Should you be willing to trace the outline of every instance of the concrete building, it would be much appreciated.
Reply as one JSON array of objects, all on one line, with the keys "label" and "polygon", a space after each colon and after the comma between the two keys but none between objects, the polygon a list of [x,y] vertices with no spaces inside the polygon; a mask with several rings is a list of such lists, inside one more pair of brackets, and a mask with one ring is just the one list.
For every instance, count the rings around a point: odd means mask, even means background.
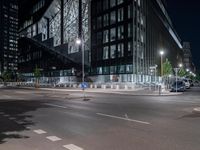
[{"label": "concrete building", "polygon": [[[181,41],[175,30],[166,10],[166,2],[159,0],[76,0],[53,0],[49,1],[41,0],[30,1],[25,1],[20,4],[20,42],[19,40],[20,49],[19,70],[29,79],[34,77],[33,73],[36,66],[40,68],[45,82],[58,81],[79,81],[82,73],[81,70],[82,55],[81,50],[85,50],[85,56],[86,80],[94,82],[129,82],[133,83],[144,82],[151,82],[151,75],[150,66],[158,66],[156,74],[159,77],[161,65],[159,52],[162,50],[165,51],[164,58],[168,58],[175,68],[178,62],[182,62],[183,54]],[[82,47],[78,46],[75,41],[80,37],[82,41]]]}]

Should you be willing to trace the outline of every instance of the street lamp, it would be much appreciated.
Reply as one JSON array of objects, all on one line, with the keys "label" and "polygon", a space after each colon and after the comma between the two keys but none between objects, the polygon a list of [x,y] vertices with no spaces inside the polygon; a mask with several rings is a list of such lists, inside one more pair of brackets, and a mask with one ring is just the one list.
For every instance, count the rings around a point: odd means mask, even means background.
[{"label": "street lamp", "polygon": [[81,45],[81,39],[78,38],[76,41],[77,46],[78,45]]},{"label": "street lamp", "polygon": [[161,61],[161,78],[163,75],[163,59],[164,51],[160,51]]},{"label": "street lamp", "polygon": [[179,64],[179,68],[182,68],[183,66],[183,64]]},{"label": "street lamp", "polygon": [[[84,84],[85,71],[83,70],[85,70],[84,65],[84,49],[83,44],[84,44],[83,40],[78,38],[76,41],[76,44],[81,47],[82,55],[82,84]],[[84,91],[84,86],[83,89]]]}]

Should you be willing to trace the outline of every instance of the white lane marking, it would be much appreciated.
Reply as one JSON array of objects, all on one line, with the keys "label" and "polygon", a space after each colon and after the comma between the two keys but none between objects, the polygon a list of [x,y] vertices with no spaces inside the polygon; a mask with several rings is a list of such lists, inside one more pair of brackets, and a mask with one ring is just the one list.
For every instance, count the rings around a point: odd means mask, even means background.
[{"label": "white lane marking", "polygon": [[113,118],[117,119],[121,119],[122,120],[134,122],[143,124],[150,125],[151,123],[138,120],[135,120],[121,117],[110,115],[100,113],[96,113],[96,114],[101,116]]},{"label": "white lane marking", "polygon": [[19,124],[24,124],[26,122],[20,121],[14,121]]},{"label": "white lane marking", "polygon": [[67,109],[67,107],[58,105],[46,103],[44,105],[56,107],[61,108]]},{"label": "white lane marking", "polygon": [[3,114],[1,115],[6,114],[4,112],[0,112],[0,114]]},{"label": "white lane marking", "polygon": [[54,141],[52,142],[63,140],[61,138],[54,136],[49,136],[45,138],[49,139],[50,141]]},{"label": "white lane marking", "polygon": [[48,133],[46,131],[40,129],[32,131],[38,134],[43,134]]},{"label": "white lane marking", "polygon": [[6,115],[8,114],[2,116],[6,117],[10,117],[10,115]]},{"label": "white lane marking", "polygon": [[8,118],[11,120],[15,120],[17,118],[13,117]]},{"label": "white lane marking", "polygon": [[63,147],[69,150],[84,150],[84,149],[73,144],[69,144],[67,145],[63,145]]},{"label": "white lane marking", "polygon": [[200,112],[200,107],[196,108],[192,109],[197,112]]}]

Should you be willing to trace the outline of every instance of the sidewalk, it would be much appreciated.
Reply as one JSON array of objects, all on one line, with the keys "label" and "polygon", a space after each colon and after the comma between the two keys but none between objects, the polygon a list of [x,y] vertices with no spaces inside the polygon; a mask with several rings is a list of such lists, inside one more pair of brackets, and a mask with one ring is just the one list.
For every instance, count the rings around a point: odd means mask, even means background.
[{"label": "sidewalk", "polygon": [[[172,96],[184,94],[182,92],[174,93],[168,91],[164,91],[159,95],[159,91],[151,91],[146,89],[138,88],[140,89],[130,90],[126,90],[118,89],[120,90],[112,89],[102,89],[98,88],[100,89],[86,89],[85,92],[88,93],[98,93],[115,94],[126,95],[145,96]],[[38,88],[42,90],[55,91],[76,92],[82,92],[82,89],[78,88],[75,89],[71,88],[64,88],[66,89],[58,88]]]}]

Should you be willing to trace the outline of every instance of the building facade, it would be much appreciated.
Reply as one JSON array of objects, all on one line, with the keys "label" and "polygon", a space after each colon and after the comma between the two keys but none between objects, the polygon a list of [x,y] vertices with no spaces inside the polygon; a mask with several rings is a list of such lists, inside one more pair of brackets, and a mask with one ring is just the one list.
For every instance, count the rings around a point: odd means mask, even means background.
[{"label": "building facade", "polygon": [[[45,79],[68,80],[66,81],[76,80],[82,74],[81,69],[81,50],[85,50],[85,57],[86,77],[89,81],[98,82],[130,82],[134,83],[141,82],[150,82],[152,74],[150,67],[157,65],[157,71],[154,72],[159,77],[161,64],[159,53],[160,49],[165,51],[165,58],[169,59],[174,67],[182,61],[183,52],[181,42],[166,11],[166,2],[161,0],[75,0],[54,0],[50,1],[40,0],[35,0],[33,4],[27,9],[27,13],[21,12],[20,31],[20,38],[19,42],[20,48],[20,57],[19,61],[20,71],[27,77],[32,78],[35,66],[40,68]],[[77,38],[81,38],[82,43],[81,47],[76,44]],[[27,6],[25,2],[21,7]]]},{"label": "building facade", "polygon": [[196,72],[196,69],[194,64],[192,60],[191,46],[190,42],[183,42],[183,46],[184,58],[184,65],[186,69],[192,71],[192,72]]},{"label": "building facade", "polygon": [[157,65],[158,69],[157,75],[160,75],[160,70],[161,66],[159,53],[162,49],[165,53],[164,57],[169,59],[174,67],[176,67],[177,63],[182,62],[182,48],[181,41],[174,29],[171,21],[165,8],[166,4],[159,0],[102,0],[100,1],[92,1],[92,9],[91,18],[92,22],[91,29],[92,29],[91,59],[92,75],[100,78],[96,80],[107,82],[149,82],[151,75],[150,67]]},{"label": "building facade", "polygon": [[0,47],[0,74],[1,74],[8,71],[11,72],[16,73],[16,72],[18,68],[17,64],[18,56],[18,42],[17,44],[18,38],[18,6],[16,1],[14,0],[1,0],[0,3]]}]

